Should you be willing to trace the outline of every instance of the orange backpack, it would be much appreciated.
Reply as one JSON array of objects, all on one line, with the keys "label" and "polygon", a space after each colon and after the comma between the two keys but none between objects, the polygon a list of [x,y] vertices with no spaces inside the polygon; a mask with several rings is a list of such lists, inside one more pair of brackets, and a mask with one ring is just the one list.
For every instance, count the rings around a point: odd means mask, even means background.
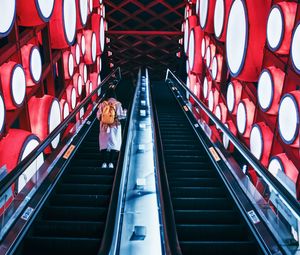
[{"label": "orange backpack", "polygon": [[104,106],[102,110],[101,120],[102,124],[106,124],[111,125],[115,123],[116,117],[116,108],[114,103],[106,101],[103,101]]}]

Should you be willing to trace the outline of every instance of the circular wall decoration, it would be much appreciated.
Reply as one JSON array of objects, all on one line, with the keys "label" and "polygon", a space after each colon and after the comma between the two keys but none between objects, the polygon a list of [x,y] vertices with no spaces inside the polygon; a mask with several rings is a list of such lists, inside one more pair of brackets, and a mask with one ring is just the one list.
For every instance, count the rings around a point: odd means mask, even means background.
[{"label": "circular wall decoration", "polygon": [[10,32],[12,28],[15,21],[16,9],[16,1],[14,0],[10,0],[12,1],[3,1],[1,2],[0,15],[0,38],[3,37],[7,36]]}]

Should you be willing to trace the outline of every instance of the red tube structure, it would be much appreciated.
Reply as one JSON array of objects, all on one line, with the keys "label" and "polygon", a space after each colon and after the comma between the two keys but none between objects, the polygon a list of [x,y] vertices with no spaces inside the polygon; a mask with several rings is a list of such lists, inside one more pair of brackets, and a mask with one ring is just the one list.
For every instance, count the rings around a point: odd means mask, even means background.
[{"label": "red tube structure", "polygon": [[253,125],[250,134],[250,150],[255,157],[259,160],[260,160],[262,164],[266,167],[267,167],[269,161],[269,157],[270,157],[273,138],[273,134],[269,127],[263,122],[260,122]]},{"label": "red tube structure", "polygon": [[212,59],[212,78],[217,82],[221,82],[222,71],[223,63],[223,56],[220,54],[216,54]]},{"label": "red tube structure", "polygon": [[[8,173],[12,171],[34,148],[38,146],[40,142],[39,138],[35,135],[27,131],[19,129],[10,129],[8,133],[0,142],[0,165],[6,165]],[[44,162],[44,157],[42,152],[36,159],[23,173],[19,178],[17,187],[15,187],[17,193],[21,191],[26,184],[36,172]],[[6,148],[10,148],[9,150]]]},{"label": "red tube structure", "polygon": [[210,33],[214,33],[214,14],[216,2],[216,0],[202,0],[200,1],[199,10],[199,22],[202,29],[206,31],[204,32]]},{"label": "red tube structure", "polygon": [[236,115],[238,103],[240,102],[242,94],[242,84],[237,80],[233,80],[228,84],[227,91],[226,99],[228,110],[231,114]]},{"label": "red tube structure", "polygon": [[295,198],[299,199],[299,189],[298,185],[299,181],[299,172],[297,168],[285,153],[281,153],[272,157],[269,164],[268,169],[268,171],[272,173],[278,180],[278,181],[282,183],[285,188],[294,195]]},{"label": "red tube structure", "polygon": [[237,121],[237,126],[238,132],[246,138],[249,138],[251,129],[254,119],[255,110],[255,106],[254,103],[247,98],[245,98],[240,101],[237,108],[237,117],[236,115]]},{"label": "red tube structure", "polygon": [[102,60],[100,56],[97,56],[97,72],[100,73],[102,69]]},{"label": "red tube structure", "polygon": [[73,57],[75,61],[74,62],[74,67],[76,67],[80,64],[81,50],[81,49],[78,43],[75,43],[71,48],[71,50]]},{"label": "red tube structure", "polygon": [[284,1],[273,5],[269,14],[267,24],[267,43],[269,48],[273,51],[279,54],[289,54],[291,39],[292,32],[294,24],[297,8],[297,3]]},{"label": "red tube structure", "polygon": [[218,119],[223,123],[225,123],[227,119],[227,108],[225,104],[221,102],[222,103],[217,104],[217,105],[215,109],[215,114]]},{"label": "red tube structure", "polygon": [[86,96],[90,95],[93,90],[93,83],[89,80],[88,80],[85,86],[86,90]]},{"label": "red tube structure", "polygon": [[259,106],[262,111],[272,115],[274,115],[278,113],[279,102],[283,87],[285,77],[285,73],[280,69],[273,66],[267,68],[264,68],[259,78],[257,90]]},{"label": "red tube structure", "polygon": [[74,0],[56,0],[54,8],[52,17],[49,22],[50,28],[51,43],[51,47],[55,49],[61,49],[66,48],[74,43],[76,32],[76,4]]},{"label": "red tube structure", "polygon": [[292,38],[291,51],[291,57],[293,66],[297,73],[300,74],[300,51],[299,47],[300,41],[300,22],[298,22],[294,30]]},{"label": "red tube structure", "polygon": [[65,51],[63,54],[63,58],[64,74],[64,78],[67,80],[71,79],[73,75],[74,71],[74,59],[73,54],[69,51]]},{"label": "red tube structure", "polygon": [[284,95],[280,102],[278,116],[278,121],[279,133],[282,140],[287,144],[293,147],[299,148],[299,122],[300,116],[299,112],[300,106],[300,91],[296,90],[298,91],[293,91]]},{"label": "red tube structure", "polygon": [[16,63],[17,62],[10,61],[10,62],[3,64],[0,68],[0,75],[2,86],[2,90],[5,103],[5,106],[7,110],[14,110],[22,106],[25,98],[26,88],[26,82],[25,73],[21,65]]},{"label": "red tube structure", "polygon": [[0,38],[7,36],[10,32],[13,27],[15,21],[16,11],[16,0],[12,0],[10,1],[3,1],[1,2],[0,15]]},{"label": "red tube structure", "polygon": [[69,105],[67,101],[63,99],[61,99],[60,104],[61,112],[62,120],[63,120],[69,115],[70,111]]},{"label": "red tube structure", "polygon": [[103,0],[93,0],[93,7],[96,8],[100,6],[103,2]]},{"label": "red tube structure", "polygon": [[89,8],[88,4],[88,0],[76,0],[76,18],[77,22],[76,23],[76,27],[77,29],[81,29],[85,27],[87,23],[88,13],[88,8]]},{"label": "red tube structure", "polygon": [[41,77],[42,73],[42,62],[40,52],[38,47],[32,44],[27,44],[21,48],[21,52],[23,67],[25,72],[26,82],[26,86],[33,86],[40,82]]},{"label": "red tube structure", "polygon": [[214,112],[216,107],[219,102],[219,95],[220,95],[218,90],[217,89],[213,89],[209,92],[208,97],[208,106],[210,111]]},{"label": "red tube structure", "polygon": [[217,39],[222,42],[225,42],[226,36],[227,27],[228,21],[229,11],[233,0],[217,0],[215,5],[214,16],[214,32]]},{"label": "red tube structure", "polygon": [[202,58],[205,58],[206,52],[206,50],[210,43],[210,38],[208,36],[204,36],[201,43],[201,54]]},{"label": "red tube structure", "polygon": [[193,15],[189,17],[185,20],[184,37],[184,51],[187,56],[188,56],[189,50],[189,43],[190,33],[195,26],[197,26],[197,17],[194,15]]},{"label": "red tube structure", "polygon": [[[28,106],[31,128],[32,132],[39,137],[40,140],[42,141],[60,124],[61,120],[61,111],[59,101],[54,97],[49,95],[45,95],[41,98],[33,97],[28,101]],[[51,142],[51,146],[54,150],[58,145],[60,138],[60,134]]]},{"label": "red tube structure", "polygon": [[76,93],[77,97],[81,96],[82,92],[83,83],[82,76],[78,73],[76,73],[73,77],[73,84],[76,91]]},{"label": "red tube structure", "polygon": [[49,0],[45,1],[41,0],[17,0],[17,6],[16,4],[17,10],[18,24],[22,26],[37,26],[49,21],[52,15],[55,3],[55,0]]},{"label": "red tube structure", "polygon": [[97,47],[96,38],[96,34],[91,30],[86,30],[82,33],[84,33],[84,35],[86,43],[86,53],[84,56],[84,60],[86,64],[93,64],[96,60],[96,45]]},{"label": "red tube structure", "polygon": [[270,0],[263,1],[257,0],[235,0],[232,4],[230,9],[226,34],[226,58],[229,69],[232,76],[244,81],[253,82],[257,81],[260,73],[262,64],[266,34],[265,30],[267,22],[267,15],[271,2]]},{"label": "red tube structure", "polygon": [[73,110],[76,106],[76,100],[77,102],[76,95],[76,90],[73,85],[69,85],[66,89],[66,101],[67,101],[69,105],[71,110]]},{"label": "red tube structure", "polygon": [[202,40],[203,34],[203,33],[201,30],[200,26],[197,26],[193,28],[190,33],[189,44],[188,63],[189,61],[189,70],[194,73],[199,74],[202,72],[202,62],[203,62],[200,54],[201,49],[200,45]]},{"label": "red tube structure", "polygon": [[6,114],[6,110],[3,97],[1,93],[0,94],[0,134],[4,131],[5,123]]}]

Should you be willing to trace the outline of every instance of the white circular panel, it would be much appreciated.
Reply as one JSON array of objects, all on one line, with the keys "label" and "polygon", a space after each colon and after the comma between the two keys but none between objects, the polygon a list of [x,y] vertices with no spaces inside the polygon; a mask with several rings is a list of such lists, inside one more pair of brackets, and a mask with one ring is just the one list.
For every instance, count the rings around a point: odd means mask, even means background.
[{"label": "white circular panel", "polygon": [[212,78],[215,80],[217,77],[218,68],[218,64],[216,56],[214,56],[212,63]]},{"label": "white circular panel", "polygon": [[104,20],[102,17],[100,20],[100,48],[102,53],[104,51],[105,43],[105,33]]},{"label": "white circular panel", "polygon": [[194,30],[192,30],[190,34],[189,43],[189,47],[188,51],[189,49],[188,57],[189,55],[188,61],[189,59],[189,66],[190,70],[192,70],[194,65],[195,51],[195,46],[194,42],[195,44],[194,37]]},{"label": "white circular panel", "polygon": [[270,162],[268,167],[268,171],[274,175],[276,177],[279,171],[280,172],[284,172],[284,168],[283,170],[282,167],[280,160],[278,158],[274,157],[275,158],[272,158]]},{"label": "white circular panel", "polygon": [[89,12],[92,13],[93,9],[93,0],[89,0]]},{"label": "white circular panel", "polygon": [[88,0],[79,0],[79,9],[81,21],[84,27],[86,25],[88,13]]},{"label": "white circular panel", "polygon": [[63,0],[63,17],[64,29],[66,36],[66,38],[69,44],[73,43],[75,37],[76,31],[76,4],[74,0]]},{"label": "white circular panel", "polygon": [[267,27],[267,40],[268,44],[272,50],[275,50],[280,46],[282,39],[284,31],[283,30],[283,21],[282,19],[283,17],[279,6],[274,6],[271,11],[268,18]]},{"label": "white circular panel", "polygon": [[84,65],[83,75],[84,83],[86,83],[88,78],[88,74],[87,67],[88,66]]},{"label": "white circular panel", "polygon": [[49,19],[53,11],[54,7],[54,0],[37,0],[39,10],[40,10],[42,17],[42,19],[47,20]]},{"label": "white circular panel", "polygon": [[72,77],[74,72],[74,59],[72,53],[69,54],[68,63],[68,68],[69,76]]},{"label": "white circular panel", "polygon": [[3,129],[5,121],[5,106],[3,98],[1,94],[0,95],[0,134],[3,130]]},{"label": "white circular panel", "polygon": [[1,6],[0,11],[0,37],[3,36],[4,36],[9,32],[12,27],[14,21],[15,15],[16,4],[16,0],[2,0],[0,6]]},{"label": "white circular panel", "polygon": [[188,18],[185,23],[184,36],[184,51],[187,52],[188,48],[189,32],[189,25]]},{"label": "white circular panel", "polygon": [[22,65],[18,65],[13,69],[12,78],[12,86],[11,84],[12,92],[12,96],[14,100],[14,101],[17,105],[21,105],[23,102],[25,97],[26,87],[26,83],[25,74],[23,68],[20,66]]},{"label": "white circular panel", "polygon": [[257,91],[258,95],[258,99],[260,107],[265,111],[271,106],[273,98],[273,81],[270,72],[268,72],[265,68],[261,74],[258,82],[258,86]]},{"label": "white circular panel", "polygon": [[214,29],[215,35],[219,38],[221,35],[223,31],[224,24],[225,12],[224,0],[217,0],[216,2],[214,14]]},{"label": "white circular panel", "polygon": [[299,111],[298,106],[293,96],[286,94],[288,95],[284,96],[280,103],[278,116],[279,116],[278,122],[279,128],[279,132],[281,137],[287,144],[293,143],[298,134],[299,124]]},{"label": "white circular panel", "polygon": [[261,130],[258,125],[254,125],[251,131],[250,136],[250,150],[253,155],[259,160],[261,159],[263,148],[263,143]]},{"label": "white circular panel", "polygon": [[201,0],[196,0],[196,14],[199,15],[200,1]]},{"label": "white circular panel", "polygon": [[220,120],[221,120],[221,109],[219,105],[217,105],[216,108],[215,112],[215,116]]},{"label": "white circular panel", "polygon": [[207,21],[208,12],[209,4],[209,0],[201,0],[200,3],[199,14],[200,22],[200,26],[204,29],[206,25]]},{"label": "white circular panel", "polygon": [[237,75],[241,71],[246,53],[247,36],[247,31],[248,27],[247,22],[245,6],[241,0],[235,0],[232,5],[229,16],[226,37],[226,54],[228,65],[230,70],[233,75]]},{"label": "white circular panel", "polygon": [[245,134],[243,133],[247,130],[246,129],[247,118],[245,105],[241,102],[238,104],[237,113],[237,127],[240,134]]},{"label": "white circular panel", "polygon": [[235,104],[235,97],[233,84],[230,82],[228,85],[226,98],[227,104],[227,105],[229,112],[232,112],[234,108]]},{"label": "white circular panel", "polygon": [[[50,110],[49,116],[49,120],[48,124],[49,132],[50,133],[60,124],[61,120],[61,111],[59,102],[56,100],[55,99],[52,103]],[[56,138],[51,142],[52,147],[55,149],[57,146],[59,142],[60,138],[60,134],[58,134]]]},{"label": "white circular panel", "polygon": [[71,93],[71,107],[73,110],[76,106],[76,91],[74,87],[73,86]]},{"label": "white circular panel", "polygon": [[205,100],[208,96],[208,91],[209,93],[208,88],[208,82],[207,77],[204,78],[203,87],[203,93]]},{"label": "white circular panel", "polygon": [[201,44],[201,56],[204,58],[206,51],[206,43],[205,38],[203,38]]},{"label": "white circular panel", "polygon": [[95,62],[96,58],[96,52],[97,54],[96,47],[96,36],[94,32],[92,35],[92,42],[91,49],[92,57],[92,61]]},{"label": "white circular panel", "polygon": [[294,66],[299,73],[300,71],[300,49],[299,44],[300,46],[300,24],[299,22],[294,32],[292,40],[291,52],[292,60]]},{"label": "white circular panel", "polygon": [[79,65],[80,63],[80,52],[81,50],[79,44],[76,44],[75,49],[75,56],[76,64]]},{"label": "white circular panel", "polygon": [[85,55],[86,49],[86,44],[85,37],[82,33],[81,40],[81,49],[82,55]]},{"label": "white circular panel", "polygon": [[80,75],[79,74],[77,82],[78,94],[81,95],[82,93],[83,82],[82,81],[82,76]]},{"label": "white circular panel", "polygon": [[[229,145],[230,141],[228,137],[224,132],[223,135],[223,140],[222,138],[224,147],[226,149],[230,148],[229,147]],[[223,124],[228,128],[228,124],[227,123]]]},{"label": "white circular panel", "polygon": [[34,47],[32,50],[32,52],[30,58],[30,70],[31,76],[34,82],[39,82],[42,74],[42,62],[40,53],[37,47]]},{"label": "white circular panel", "polygon": [[67,102],[64,104],[63,113],[63,119],[65,119],[69,114],[70,113],[69,104]]},{"label": "white circular panel", "polygon": [[206,64],[208,68],[210,67],[211,59],[211,53],[210,46],[208,46],[206,52]]},{"label": "white circular panel", "polygon": [[213,91],[210,91],[208,97],[208,102],[209,110],[212,111],[213,111],[214,105],[214,96]]}]

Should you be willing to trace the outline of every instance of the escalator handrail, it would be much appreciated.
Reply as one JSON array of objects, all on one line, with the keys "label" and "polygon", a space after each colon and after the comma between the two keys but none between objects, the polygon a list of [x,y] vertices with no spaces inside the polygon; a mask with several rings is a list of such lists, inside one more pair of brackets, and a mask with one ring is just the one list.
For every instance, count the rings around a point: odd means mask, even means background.
[{"label": "escalator handrail", "polygon": [[[121,78],[121,73],[120,66],[111,72],[89,96],[88,96],[77,106],[75,108],[47,137],[29,154],[28,154],[24,160],[23,160],[9,173],[0,181],[0,197],[5,193],[18,178],[30,165],[50,144],[67,126],[81,109],[82,107],[86,106],[93,96],[98,92],[99,88],[105,84],[112,78],[117,78],[118,74],[118,83]],[[98,101],[98,103],[101,101],[105,94],[105,92]]]},{"label": "escalator handrail", "polygon": [[117,210],[119,196],[119,192],[122,175],[123,166],[128,135],[129,125],[130,119],[131,119],[133,100],[132,100],[128,108],[127,113],[126,120],[122,136],[122,142],[120,151],[118,161],[116,165],[116,170],[109,205],[105,227],[100,249],[98,254],[108,254],[111,248],[113,237],[115,222]]},{"label": "escalator handrail", "polygon": [[[266,183],[272,187],[283,200],[288,207],[293,213],[297,220],[300,220],[300,205],[296,199],[284,188],[283,188],[281,183],[263,166],[260,162],[250,151],[246,146],[239,141],[221,121],[210,111],[184,83],[184,82],[179,79],[170,69],[167,69],[165,80],[166,82],[169,81],[176,86],[173,81],[174,79],[178,85],[182,88],[187,91],[197,104],[206,114],[219,128],[228,138],[246,160],[254,169],[263,178]],[[173,79],[169,77],[171,75]]]}]

